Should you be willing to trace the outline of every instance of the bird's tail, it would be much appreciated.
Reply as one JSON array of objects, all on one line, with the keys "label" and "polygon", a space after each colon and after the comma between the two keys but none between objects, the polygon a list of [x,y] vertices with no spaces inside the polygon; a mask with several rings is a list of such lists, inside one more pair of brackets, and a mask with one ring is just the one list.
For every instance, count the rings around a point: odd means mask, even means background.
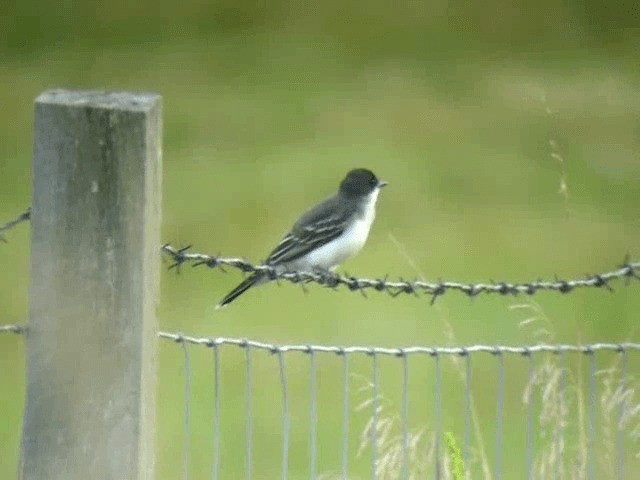
[{"label": "bird's tail", "polygon": [[217,310],[224,307],[233,301],[239,296],[249,289],[263,280],[264,275],[260,273],[254,273],[243,281],[223,298],[216,307]]}]

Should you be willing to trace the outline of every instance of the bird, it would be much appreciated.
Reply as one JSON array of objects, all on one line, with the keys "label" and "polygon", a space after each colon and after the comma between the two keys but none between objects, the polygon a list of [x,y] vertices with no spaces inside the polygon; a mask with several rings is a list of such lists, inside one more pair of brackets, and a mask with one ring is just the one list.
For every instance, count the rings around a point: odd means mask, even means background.
[{"label": "bird", "polygon": [[[279,273],[290,271],[298,271],[328,274],[338,265],[359,252],[365,244],[371,227],[375,218],[375,209],[379,191],[389,183],[378,178],[371,170],[360,168],[350,170],[341,182],[337,193],[325,199],[301,215],[290,230],[272,251],[264,263]],[[225,307],[252,287],[269,280],[269,274],[265,272],[254,272],[224,297],[215,309]]]}]

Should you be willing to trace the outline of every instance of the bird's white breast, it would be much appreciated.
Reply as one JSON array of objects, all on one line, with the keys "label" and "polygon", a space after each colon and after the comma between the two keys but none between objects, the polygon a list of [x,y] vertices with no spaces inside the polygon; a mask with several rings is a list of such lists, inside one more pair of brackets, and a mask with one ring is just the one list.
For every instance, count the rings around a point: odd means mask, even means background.
[{"label": "bird's white breast", "polygon": [[377,189],[371,193],[367,203],[362,212],[360,212],[353,223],[345,231],[341,236],[321,247],[311,252],[303,258],[295,262],[288,266],[292,270],[309,270],[318,269],[329,270],[351,257],[360,251],[366,242],[371,226],[375,218],[375,207],[379,190]]}]

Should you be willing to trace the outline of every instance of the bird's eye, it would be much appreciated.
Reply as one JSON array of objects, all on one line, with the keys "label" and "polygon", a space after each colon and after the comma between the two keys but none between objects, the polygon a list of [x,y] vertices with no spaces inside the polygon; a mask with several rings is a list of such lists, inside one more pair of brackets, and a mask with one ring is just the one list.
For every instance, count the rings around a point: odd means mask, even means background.
[{"label": "bird's eye", "polygon": [[369,184],[373,186],[377,185],[378,182],[376,178],[375,177],[371,177],[369,181]]}]

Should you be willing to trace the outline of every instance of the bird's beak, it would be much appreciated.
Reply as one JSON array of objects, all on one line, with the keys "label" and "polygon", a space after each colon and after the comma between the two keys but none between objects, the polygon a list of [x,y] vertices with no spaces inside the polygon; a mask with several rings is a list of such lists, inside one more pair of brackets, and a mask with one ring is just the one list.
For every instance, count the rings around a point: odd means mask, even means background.
[{"label": "bird's beak", "polygon": [[388,185],[388,182],[384,181],[385,180],[380,180],[378,184],[378,188],[382,188]]}]

